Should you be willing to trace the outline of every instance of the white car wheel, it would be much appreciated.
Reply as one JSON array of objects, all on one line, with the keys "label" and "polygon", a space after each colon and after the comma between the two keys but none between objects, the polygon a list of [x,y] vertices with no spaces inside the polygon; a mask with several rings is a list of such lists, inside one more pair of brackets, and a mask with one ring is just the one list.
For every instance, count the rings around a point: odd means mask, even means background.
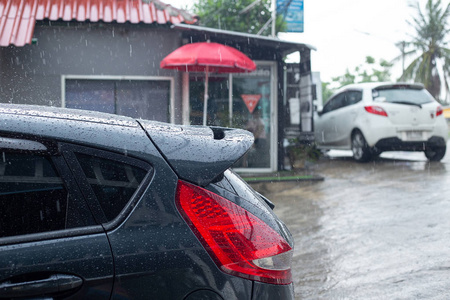
[{"label": "white car wheel", "polygon": [[352,136],[351,143],[352,141],[352,148],[353,156],[356,161],[363,162],[370,160],[371,156],[370,148],[368,146],[366,141],[364,137],[360,131],[356,131]]}]

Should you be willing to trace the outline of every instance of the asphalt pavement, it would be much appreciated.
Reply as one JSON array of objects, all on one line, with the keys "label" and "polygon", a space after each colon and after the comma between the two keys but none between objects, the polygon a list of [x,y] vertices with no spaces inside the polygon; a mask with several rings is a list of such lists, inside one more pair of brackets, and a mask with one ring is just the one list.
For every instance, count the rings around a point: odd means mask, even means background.
[{"label": "asphalt pavement", "polygon": [[293,262],[295,293],[297,299],[449,299],[450,295],[450,153],[439,163],[429,163],[422,153],[400,152],[384,153],[372,163],[358,163],[353,160],[349,151],[331,151],[316,163],[309,166],[310,173],[323,177],[323,181],[278,182],[253,184],[253,187],[268,196],[276,205],[275,212],[288,225],[296,241]]}]

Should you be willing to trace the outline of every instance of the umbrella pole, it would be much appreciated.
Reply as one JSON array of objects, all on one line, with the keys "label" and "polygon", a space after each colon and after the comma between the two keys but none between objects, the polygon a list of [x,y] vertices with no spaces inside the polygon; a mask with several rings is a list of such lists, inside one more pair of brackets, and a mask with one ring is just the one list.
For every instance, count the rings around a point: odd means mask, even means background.
[{"label": "umbrella pole", "polygon": [[203,118],[203,125],[206,126],[207,120],[207,114],[208,96],[208,90],[209,70],[209,66],[206,66],[206,75],[204,89],[204,101]]}]

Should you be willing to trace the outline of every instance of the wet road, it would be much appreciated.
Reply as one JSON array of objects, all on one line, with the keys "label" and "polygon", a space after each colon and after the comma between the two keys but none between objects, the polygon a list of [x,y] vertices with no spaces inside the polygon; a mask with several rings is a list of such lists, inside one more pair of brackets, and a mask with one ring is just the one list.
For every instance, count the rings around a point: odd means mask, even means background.
[{"label": "wet road", "polygon": [[289,227],[295,238],[296,244],[294,255],[293,271],[296,299],[450,299],[450,157],[449,153],[441,163],[428,163],[422,153],[402,153],[384,154],[374,162],[365,164],[357,163],[350,157],[351,153],[334,151],[311,167],[315,173],[326,178],[323,182],[262,184],[254,188],[264,191],[276,204],[275,211]]}]

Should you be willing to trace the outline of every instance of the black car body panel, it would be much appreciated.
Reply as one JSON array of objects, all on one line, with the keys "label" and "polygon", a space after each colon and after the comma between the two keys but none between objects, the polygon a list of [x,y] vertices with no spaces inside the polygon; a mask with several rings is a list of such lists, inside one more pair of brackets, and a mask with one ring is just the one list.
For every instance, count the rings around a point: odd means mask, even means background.
[{"label": "black car body panel", "polygon": [[[242,130],[228,130],[217,128],[176,126],[87,111],[18,105],[0,105],[0,149],[5,163],[15,156],[49,157],[69,194],[67,198],[67,210],[74,211],[71,222],[78,223],[62,229],[15,236],[0,236],[0,296],[49,297],[76,299],[260,299],[268,296],[280,299],[293,299],[293,284],[275,285],[261,283],[227,274],[220,269],[178,211],[175,201],[177,185],[181,179],[200,185],[238,205],[256,216],[281,235],[293,247],[293,240],[284,224],[279,220],[264,200],[233,173],[226,170],[249,149],[253,140],[252,134]],[[123,208],[111,215],[106,211],[94,184],[111,184],[110,188],[126,188],[134,184],[136,188]],[[33,180],[43,175],[39,160],[30,166]],[[117,183],[107,175],[116,169],[128,184]],[[105,164],[106,173],[100,176],[96,165],[106,161],[114,162],[122,168]],[[139,186],[134,183],[136,173],[140,169]],[[0,190],[0,204],[4,195]],[[101,193],[109,193],[108,188]],[[83,161],[86,157],[92,160]]]},{"label": "black car body panel", "polygon": [[[113,285],[114,275],[114,268],[111,250],[107,238],[104,233],[76,236],[65,238],[52,239],[38,242],[18,243],[12,245],[0,246],[0,298],[36,297],[36,292],[43,291],[48,295],[56,295],[60,297],[72,297],[82,299],[109,299]],[[79,287],[75,286],[75,293],[72,293],[72,289],[68,289],[68,294],[62,293],[58,287],[65,279],[51,277],[60,275],[70,275],[82,280],[83,284]],[[14,289],[8,288],[17,283]],[[28,283],[28,288],[24,289],[25,283]]]},{"label": "black car body panel", "polygon": [[286,286],[276,286],[272,285],[262,284],[258,282],[254,282],[253,295],[252,300],[261,300],[284,299],[294,299],[294,289],[293,284]]}]

